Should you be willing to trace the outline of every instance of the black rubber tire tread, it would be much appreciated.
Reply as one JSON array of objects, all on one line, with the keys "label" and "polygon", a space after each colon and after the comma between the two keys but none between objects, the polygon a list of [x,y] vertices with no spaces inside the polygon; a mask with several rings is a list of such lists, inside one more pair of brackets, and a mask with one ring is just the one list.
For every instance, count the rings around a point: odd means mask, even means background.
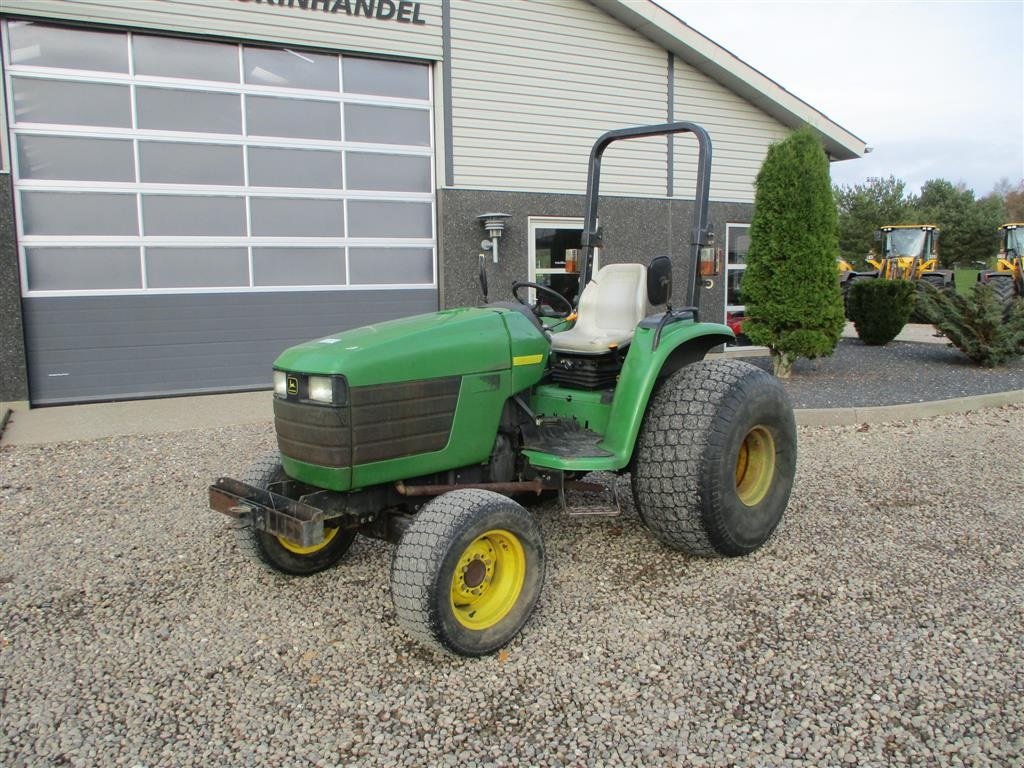
[{"label": "black rubber tire tread", "polygon": [[[444,653],[474,657],[492,653],[509,642],[529,619],[540,595],[545,573],[545,557],[542,533],[532,515],[512,499],[490,491],[475,489],[461,489],[436,497],[417,513],[393,553],[390,576],[391,593],[398,623],[406,633],[425,646]],[[519,601],[509,614],[493,627],[480,631],[469,630],[458,623],[451,608],[450,589],[453,570],[466,546],[480,535],[494,528],[509,530],[519,538],[524,547],[527,561],[526,576]]]},{"label": "black rubber tire tread", "polygon": [[854,283],[869,280],[878,279],[872,277],[861,275],[855,275],[842,284],[842,294],[844,310],[844,315],[847,320],[851,319],[848,311],[849,297],[849,293]]},{"label": "black rubber tire tread", "polygon": [[[647,527],[665,546],[699,556],[740,556],[754,551],[772,536],[787,505],[796,466],[796,428],[791,402],[777,378],[748,363],[730,360],[705,360],[686,366],[665,380],[650,401],[635,451],[632,484],[636,506]],[[765,500],[754,507],[743,507],[735,491],[735,462],[740,443],[752,427],[759,424],[771,430],[776,446],[776,476]]]},{"label": "black rubber tire tread", "polygon": [[995,273],[990,276],[987,284],[991,287],[993,294],[999,302],[1005,305],[1010,304],[1016,296],[1016,287],[1014,284],[1013,275],[1009,273]]},{"label": "black rubber tire tread", "polygon": [[[309,555],[300,555],[290,552],[279,543],[276,536],[255,529],[248,525],[241,525],[234,529],[236,541],[241,552],[267,570],[295,576],[307,576],[324,571],[338,563],[349,550],[355,538],[355,531],[339,531],[327,547]],[[247,469],[239,479],[247,484],[263,489],[267,488],[270,484],[286,478],[278,451],[274,450],[259,456]]]},{"label": "black rubber tire tread", "polygon": [[941,275],[925,275],[920,278],[921,282],[927,283],[939,290],[943,290],[947,291],[952,290],[952,283],[946,280],[946,278]]}]

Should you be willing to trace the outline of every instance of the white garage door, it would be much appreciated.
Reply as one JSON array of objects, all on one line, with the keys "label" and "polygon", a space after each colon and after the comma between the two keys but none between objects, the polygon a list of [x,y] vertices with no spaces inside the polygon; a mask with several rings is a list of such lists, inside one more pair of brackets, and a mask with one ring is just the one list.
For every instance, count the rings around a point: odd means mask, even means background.
[{"label": "white garage door", "polygon": [[348,327],[437,307],[430,65],[10,21],[4,26],[5,69],[32,400],[39,403],[266,386],[272,357],[289,344]]}]

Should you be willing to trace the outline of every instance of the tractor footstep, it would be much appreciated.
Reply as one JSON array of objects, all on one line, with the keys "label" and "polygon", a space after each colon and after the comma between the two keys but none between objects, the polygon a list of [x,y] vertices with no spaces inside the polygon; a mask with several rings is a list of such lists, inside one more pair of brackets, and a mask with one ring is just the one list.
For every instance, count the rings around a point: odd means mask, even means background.
[{"label": "tractor footstep", "polygon": [[588,504],[584,506],[571,506],[567,503],[564,485],[559,488],[559,503],[562,510],[565,514],[576,517],[615,517],[621,515],[621,505],[618,492],[617,483],[610,486],[600,486],[588,483],[585,493],[588,498]]}]

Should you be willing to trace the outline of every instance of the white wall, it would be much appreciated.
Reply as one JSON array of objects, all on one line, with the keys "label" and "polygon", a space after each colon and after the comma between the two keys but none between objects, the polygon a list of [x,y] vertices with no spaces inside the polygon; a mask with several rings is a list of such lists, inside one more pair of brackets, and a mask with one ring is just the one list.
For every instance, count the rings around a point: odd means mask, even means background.
[{"label": "white wall", "polygon": [[[713,144],[712,158],[711,199],[720,201],[754,202],[753,182],[770,144],[789,136],[790,129],[686,63],[678,60],[675,64],[675,119],[697,122],[708,130]],[[696,178],[696,143],[684,137],[676,140],[674,186],[676,196],[691,198]]]},{"label": "white wall", "polygon": [[[599,134],[610,129],[665,121],[667,113],[667,55],[664,50],[583,0],[518,0],[500,3],[475,0],[452,0],[452,60],[454,159],[454,186],[462,188],[584,193],[589,149]],[[664,196],[666,189],[666,140],[653,138],[615,145],[607,151],[602,170],[602,191],[610,194]]]}]

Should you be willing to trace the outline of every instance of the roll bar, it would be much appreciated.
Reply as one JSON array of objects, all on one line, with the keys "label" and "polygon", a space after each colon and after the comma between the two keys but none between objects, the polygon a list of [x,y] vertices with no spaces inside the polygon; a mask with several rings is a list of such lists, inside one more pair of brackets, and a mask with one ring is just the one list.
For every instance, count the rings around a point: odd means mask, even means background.
[{"label": "roll bar", "polygon": [[695,306],[700,248],[709,244],[711,234],[707,226],[712,147],[710,137],[704,128],[692,122],[675,122],[608,131],[599,137],[593,146],[590,154],[581,246],[584,252],[580,291],[588,284],[592,276],[593,249],[601,246],[601,236],[597,223],[601,161],[604,151],[611,143],[620,140],[689,132],[697,138],[699,149],[693,220],[691,235],[691,275],[687,285],[686,306]]}]

